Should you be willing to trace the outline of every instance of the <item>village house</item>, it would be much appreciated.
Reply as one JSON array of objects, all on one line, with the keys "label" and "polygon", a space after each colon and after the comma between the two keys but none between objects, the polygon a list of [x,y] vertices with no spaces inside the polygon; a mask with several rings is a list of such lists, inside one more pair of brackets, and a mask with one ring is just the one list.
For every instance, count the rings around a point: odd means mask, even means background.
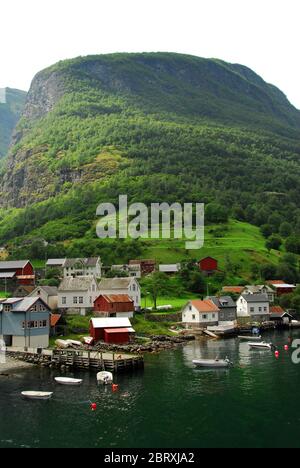
[{"label": "village house", "polygon": [[95,257],[91,258],[84,258],[70,259],[66,259],[63,265],[63,277],[80,276],[93,276],[98,279],[102,278],[101,277],[101,269],[102,265],[99,257]]},{"label": "village house", "polygon": [[205,328],[212,325],[218,325],[219,319],[219,308],[214,304],[212,300],[209,299],[205,300],[193,300],[188,302],[182,311],[182,321],[183,325],[187,328]]},{"label": "village house", "polygon": [[98,297],[101,293],[101,295],[127,295],[133,300],[134,304],[135,310],[140,310],[141,306],[141,290],[140,286],[138,282],[135,278],[113,278],[111,279],[107,278],[101,280],[99,284],[99,292]]},{"label": "village house", "polygon": [[246,285],[244,289],[243,294],[267,294],[270,303],[274,303],[275,299],[275,291],[268,285]]},{"label": "village house", "polygon": [[62,269],[65,262],[66,262],[66,258],[61,258],[59,259],[48,259],[46,263],[46,268],[53,269]]},{"label": "village house", "polygon": [[50,336],[52,337],[57,335],[60,327],[60,323],[62,322],[62,315],[60,314],[55,314],[51,313],[50,316]]},{"label": "village house", "polygon": [[112,265],[111,270],[112,272],[119,273],[123,273],[127,276],[130,277],[134,277],[138,279],[140,279],[142,275],[141,270],[141,266],[140,264],[132,265],[124,264],[126,265]]},{"label": "village house", "polygon": [[238,318],[247,318],[254,322],[262,322],[270,320],[270,306],[269,299],[267,294],[242,294],[239,298],[237,302],[237,314]]},{"label": "village house", "polygon": [[0,305],[0,339],[2,339],[7,347],[26,348],[47,348],[49,345],[50,321],[50,309],[41,298],[33,297],[25,298],[12,298],[2,301]]},{"label": "village house", "polygon": [[63,279],[58,289],[58,309],[63,313],[70,315],[80,315],[84,316],[93,310],[94,302],[99,295],[98,285],[94,276],[79,276],[77,277],[67,277]]},{"label": "village house", "polygon": [[159,271],[168,275],[174,275],[180,272],[181,268],[181,265],[179,264],[162,264],[160,265],[159,266]]},{"label": "village house", "polygon": [[123,295],[101,295],[95,300],[94,305],[94,312],[96,316],[109,317],[118,317],[133,318],[135,309],[134,303],[132,299],[127,295]]},{"label": "village house", "polygon": [[215,259],[211,257],[206,257],[199,261],[198,264],[200,271],[207,276],[209,276],[213,274],[218,271],[218,261]]},{"label": "village house", "polygon": [[229,296],[223,296],[219,297],[213,296],[206,299],[210,300],[218,307],[219,311],[219,324],[225,322],[231,323],[236,321],[237,319],[237,307],[235,301]]},{"label": "village house", "polygon": [[35,289],[35,286],[33,286],[19,285],[14,291],[12,295],[14,296],[12,297],[22,297],[22,298],[26,297],[32,293]]},{"label": "village house", "polygon": [[33,290],[29,295],[31,297],[39,297],[48,305],[51,310],[57,310],[58,306],[58,289],[57,287],[45,286],[39,286]]},{"label": "village house", "polygon": [[296,285],[292,284],[287,284],[285,281],[281,280],[271,280],[267,282],[274,288],[276,296],[279,297],[286,294],[290,294],[293,293],[296,288]]},{"label": "village house", "polygon": [[4,287],[6,291],[9,287],[9,290],[14,290],[18,285],[31,286],[35,284],[35,273],[32,265],[29,260],[23,260],[19,261],[4,261],[0,262],[0,281],[4,283]]},{"label": "village house", "polygon": [[270,320],[274,322],[278,325],[280,326],[284,325],[288,325],[290,323],[294,320],[294,318],[290,313],[286,311],[280,306],[272,306],[270,309]]},{"label": "village house", "polygon": [[135,330],[133,329],[129,319],[127,318],[92,318],[90,321],[90,335],[93,339],[95,343],[102,341],[111,344],[125,344],[133,340],[135,335]]},{"label": "village house", "polygon": [[148,275],[156,271],[156,261],[152,259],[145,259],[143,260],[130,260],[129,265],[139,265],[141,270],[141,275],[143,276]]}]

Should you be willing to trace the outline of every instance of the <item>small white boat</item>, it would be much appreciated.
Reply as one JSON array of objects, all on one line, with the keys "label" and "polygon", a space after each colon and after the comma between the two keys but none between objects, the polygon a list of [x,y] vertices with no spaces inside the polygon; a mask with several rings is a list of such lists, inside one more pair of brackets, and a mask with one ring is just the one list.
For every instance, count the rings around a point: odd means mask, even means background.
[{"label": "small white boat", "polygon": [[228,359],[226,358],[225,360],[219,359],[215,358],[217,359],[205,359],[193,360],[193,364],[197,367],[206,368],[227,368],[231,366],[232,366],[232,362]]},{"label": "small white boat", "polygon": [[273,348],[273,344],[272,343],[260,342],[249,342],[248,344],[250,348],[255,349],[267,349],[271,350]]},{"label": "small white boat", "polygon": [[97,382],[102,384],[107,385],[113,382],[113,374],[110,372],[104,371],[97,373]]},{"label": "small white boat", "polygon": [[242,336],[238,336],[238,339],[242,341],[247,341],[258,342],[262,340],[262,336],[258,335],[260,336],[252,336],[240,335]]},{"label": "small white boat", "polygon": [[48,392],[30,391],[25,391],[21,393],[23,397],[30,399],[39,400],[48,400],[52,398],[53,394],[53,392]]},{"label": "small white boat", "polygon": [[83,380],[81,379],[77,379],[62,377],[56,377],[55,379],[56,383],[60,384],[61,385],[78,386],[82,384]]}]

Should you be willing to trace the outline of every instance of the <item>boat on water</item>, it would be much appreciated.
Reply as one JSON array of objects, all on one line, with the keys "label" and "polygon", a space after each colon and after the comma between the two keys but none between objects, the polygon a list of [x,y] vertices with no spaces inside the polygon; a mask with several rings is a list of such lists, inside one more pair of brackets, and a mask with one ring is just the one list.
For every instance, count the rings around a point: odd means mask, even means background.
[{"label": "boat on water", "polygon": [[56,377],[55,379],[56,383],[61,384],[59,385],[77,386],[81,385],[83,381],[82,379],[76,379],[64,377]]},{"label": "boat on water", "polygon": [[201,359],[193,360],[193,364],[197,367],[202,368],[227,368],[233,365],[231,361],[227,358],[223,360],[221,359],[215,358],[217,359]]},{"label": "boat on water", "polygon": [[248,342],[249,347],[252,349],[267,349],[272,350],[274,346],[272,343],[260,342]]},{"label": "boat on water", "polygon": [[98,373],[97,374],[97,381],[100,385],[101,384],[107,385],[113,382],[113,375],[111,372],[103,371]]},{"label": "boat on water", "polygon": [[260,342],[262,340],[262,336],[261,335],[257,336],[251,336],[242,335],[238,336],[238,338],[240,341],[247,341]]},{"label": "boat on water", "polygon": [[26,399],[41,400],[48,400],[52,398],[53,394],[53,392],[49,392],[31,391],[25,391],[21,393],[23,397],[28,398]]}]

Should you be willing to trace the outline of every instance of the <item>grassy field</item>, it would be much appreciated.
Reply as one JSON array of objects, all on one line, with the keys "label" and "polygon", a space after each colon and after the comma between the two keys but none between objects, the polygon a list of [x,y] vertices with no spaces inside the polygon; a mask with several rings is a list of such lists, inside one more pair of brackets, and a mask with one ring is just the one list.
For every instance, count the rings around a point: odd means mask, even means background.
[{"label": "grassy field", "polygon": [[[200,296],[193,294],[185,294],[185,295],[179,298],[180,297],[162,297],[158,298],[157,303],[158,307],[159,306],[171,305],[173,309],[166,312],[173,313],[182,309],[182,308],[189,300],[198,299],[200,298]],[[154,304],[152,300],[148,295],[146,298],[145,294],[142,299],[142,307],[152,307],[155,305]]]}]

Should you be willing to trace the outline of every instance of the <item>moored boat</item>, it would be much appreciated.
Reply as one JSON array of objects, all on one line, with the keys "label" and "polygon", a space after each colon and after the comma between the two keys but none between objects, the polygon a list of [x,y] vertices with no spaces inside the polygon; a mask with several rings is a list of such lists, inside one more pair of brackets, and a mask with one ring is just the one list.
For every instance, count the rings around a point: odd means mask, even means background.
[{"label": "moored boat", "polygon": [[113,382],[113,375],[111,372],[103,371],[98,373],[97,374],[97,382],[101,384],[107,385]]},{"label": "moored boat", "polygon": [[249,342],[248,344],[250,348],[255,349],[267,349],[271,350],[274,347],[272,343],[260,342]]},{"label": "moored boat", "polygon": [[240,341],[247,341],[260,342],[262,340],[262,336],[261,335],[257,336],[251,336],[242,335],[238,336],[238,338]]},{"label": "moored boat", "polygon": [[77,379],[62,377],[56,377],[55,379],[56,383],[60,384],[61,385],[78,386],[82,384],[83,380],[81,379]]},{"label": "moored boat", "polygon": [[193,360],[193,364],[197,367],[204,368],[227,368],[231,366],[232,366],[232,362],[228,359],[226,358],[225,360],[219,359],[201,359]]},{"label": "moored boat", "polygon": [[49,392],[31,391],[25,391],[21,393],[23,397],[28,398],[26,399],[43,400],[48,400],[52,398],[53,394],[53,392]]}]

